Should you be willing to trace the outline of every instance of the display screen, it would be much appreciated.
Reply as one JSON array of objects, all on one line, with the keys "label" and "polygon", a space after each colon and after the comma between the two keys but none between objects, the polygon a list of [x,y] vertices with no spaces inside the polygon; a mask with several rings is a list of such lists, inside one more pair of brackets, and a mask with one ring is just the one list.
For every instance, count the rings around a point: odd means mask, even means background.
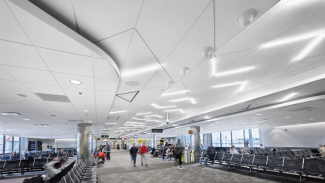
[{"label": "display screen", "polygon": [[163,133],[163,129],[152,129],[152,133]]}]

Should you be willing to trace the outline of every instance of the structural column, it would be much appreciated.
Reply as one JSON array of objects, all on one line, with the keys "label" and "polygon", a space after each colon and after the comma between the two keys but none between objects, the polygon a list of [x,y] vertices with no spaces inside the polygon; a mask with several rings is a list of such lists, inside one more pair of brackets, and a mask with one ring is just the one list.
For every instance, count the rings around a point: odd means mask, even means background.
[{"label": "structural column", "polygon": [[151,148],[155,148],[156,149],[157,148],[156,139],[156,134],[152,134],[151,137]]},{"label": "structural column", "polygon": [[200,162],[199,161],[199,157],[201,153],[200,140],[200,127],[198,126],[194,126],[190,127],[190,130],[192,130],[191,141],[192,150],[193,154],[193,159],[194,163]]},{"label": "structural column", "polygon": [[90,124],[84,123],[80,123],[76,126],[78,126],[77,131],[77,161],[78,163],[80,159],[82,159],[86,165],[92,164],[92,154],[93,144],[92,125]]}]

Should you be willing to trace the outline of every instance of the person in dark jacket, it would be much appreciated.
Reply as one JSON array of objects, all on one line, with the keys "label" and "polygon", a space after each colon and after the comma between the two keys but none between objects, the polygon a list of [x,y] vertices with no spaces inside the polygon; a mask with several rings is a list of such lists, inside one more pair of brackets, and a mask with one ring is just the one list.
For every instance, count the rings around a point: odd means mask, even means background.
[{"label": "person in dark jacket", "polygon": [[164,147],[163,152],[162,150],[162,155],[163,159],[163,161],[166,154],[167,147]]},{"label": "person in dark jacket", "polygon": [[107,142],[106,144],[106,160],[107,158],[110,162],[110,146]]},{"label": "person in dark jacket", "polygon": [[133,146],[130,150],[130,154],[132,158],[132,159],[134,162],[134,166],[136,166],[136,159],[138,150],[137,147],[136,148],[134,143]]}]

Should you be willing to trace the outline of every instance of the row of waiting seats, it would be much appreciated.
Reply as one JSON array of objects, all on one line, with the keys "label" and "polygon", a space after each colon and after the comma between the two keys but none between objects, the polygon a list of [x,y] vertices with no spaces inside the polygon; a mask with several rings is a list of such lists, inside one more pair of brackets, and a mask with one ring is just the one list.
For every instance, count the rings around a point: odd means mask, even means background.
[{"label": "row of waiting seats", "polygon": [[74,183],[93,182],[97,182],[97,175],[96,168],[94,168],[90,165],[85,165],[85,164],[82,159],[81,159],[79,163],[75,165],[75,161],[68,166],[55,176],[52,178],[44,182],[47,183]]},{"label": "row of waiting seats", "polygon": [[25,159],[20,158],[20,156],[11,156],[10,158],[6,157],[0,157],[1,161],[0,162],[0,170],[1,178],[3,174],[20,173],[22,174],[20,175],[24,175],[25,172],[42,171],[44,170],[44,165],[49,162],[53,160],[55,158],[59,158],[61,162],[68,161],[69,157],[67,154],[48,153],[50,154],[45,154],[31,155],[29,156]]},{"label": "row of waiting seats", "polygon": [[212,157],[210,153],[210,159],[212,163],[216,163],[226,165],[228,165],[228,168],[235,167],[242,167],[249,168],[249,172],[252,173],[253,169],[266,171],[270,171],[274,172],[275,171],[281,173],[293,173],[299,175],[301,182],[304,176],[307,177],[310,175],[313,175],[324,178],[325,172],[325,160],[317,158],[298,158],[280,157],[266,156],[262,155],[244,154],[233,154],[221,152],[216,152]]}]

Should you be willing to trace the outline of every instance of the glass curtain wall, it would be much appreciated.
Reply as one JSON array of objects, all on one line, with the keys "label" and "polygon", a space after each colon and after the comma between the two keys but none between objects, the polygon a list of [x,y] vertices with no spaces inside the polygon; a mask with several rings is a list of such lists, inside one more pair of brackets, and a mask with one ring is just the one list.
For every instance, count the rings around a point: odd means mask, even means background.
[{"label": "glass curtain wall", "polygon": [[0,154],[1,154],[5,153],[3,152],[4,144],[3,145],[4,139],[4,135],[0,135]]},{"label": "glass curtain wall", "polygon": [[259,133],[259,129],[251,129],[252,136],[253,146],[254,147],[259,147],[260,143]]},{"label": "glass curtain wall", "polygon": [[232,141],[234,146],[237,147],[244,147],[244,140],[245,142],[244,135],[244,131],[242,130],[238,131],[232,131]]},{"label": "glass curtain wall", "polygon": [[13,143],[14,141],[13,148],[14,146],[13,151],[17,153],[19,152],[20,141],[20,138],[18,136],[14,136],[14,140]]},{"label": "glass curtain wall", "polygon": [[223,147],[231,147],[231,132],[229,131],[227,132],[221,132],[222,146]]},{"label": "glass curtain wall", "polygon": [[5,139],[6,137],[5,142],[5,153],[11,153],[12,151],[13,136],[6,136]]},{"label": "glass curtain wall", "polygon": [[216,133],[212,133],[212,146],[215,147],[221,147],[221,145],[220,141],[221,143],[220,138],[220,132]]}]

